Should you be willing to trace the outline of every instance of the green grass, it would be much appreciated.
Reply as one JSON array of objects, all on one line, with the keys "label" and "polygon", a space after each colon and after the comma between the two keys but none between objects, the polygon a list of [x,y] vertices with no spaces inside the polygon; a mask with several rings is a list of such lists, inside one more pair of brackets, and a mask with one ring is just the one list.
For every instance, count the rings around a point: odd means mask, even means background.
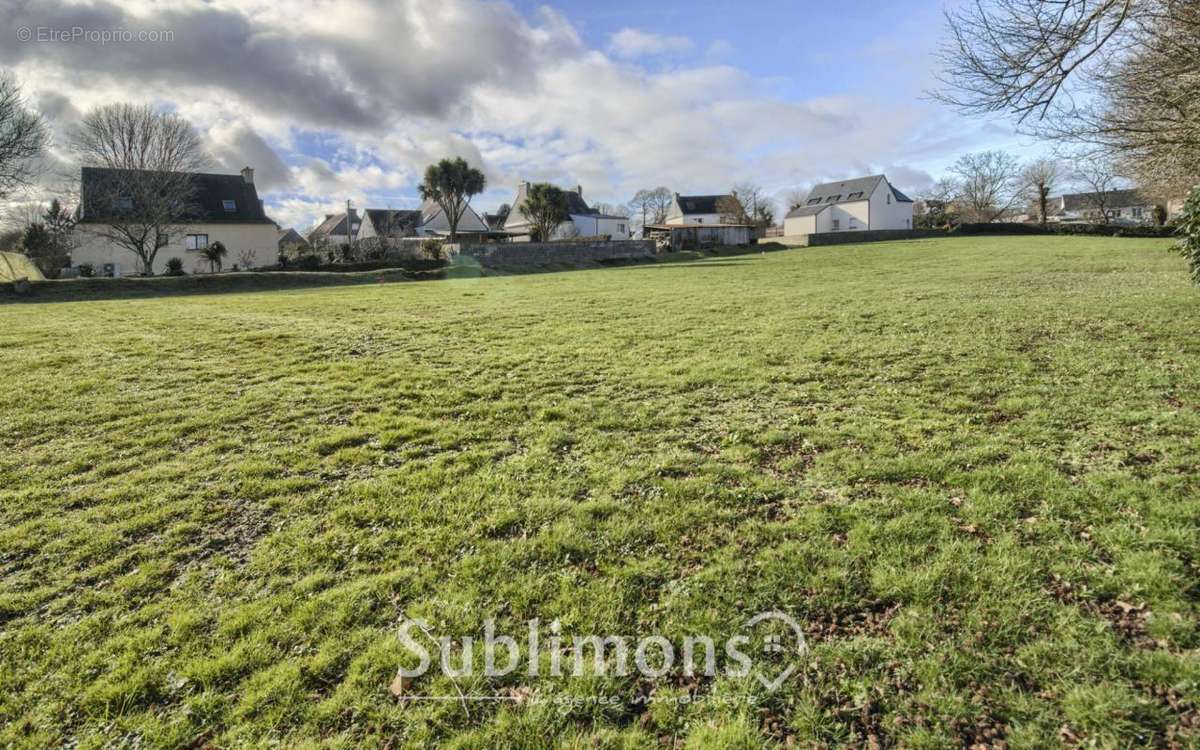
[{"label": "green grass", "polygon": [[[0,747],[636,747],[885,746],[947,748],[1002,739],[1011,747],[1190,747],[1199,741],[1200,305],[1179,257],[1160,240],[1031,237],[950,239],[792,251],[627,268],[379,286],[0,306]],[[425,617],[438,635],[479,635],[486,617],[519,634],[526,619],[560,620],[566,632],[729,636],[755,611],[784,609],[806,626],[811,656],[775,694],[739,678],[462,679],[464,692],[531,691],[536,700],[498,704],[397,703],[387,688],[406,655],[395,636],[398,616]],[[750,696],[760,701],[632,704],[635,696]],[[549,699],[613,694],[617,705],[557,707]],[[453,695],[448,678],[427,676],[411,689]]]}]

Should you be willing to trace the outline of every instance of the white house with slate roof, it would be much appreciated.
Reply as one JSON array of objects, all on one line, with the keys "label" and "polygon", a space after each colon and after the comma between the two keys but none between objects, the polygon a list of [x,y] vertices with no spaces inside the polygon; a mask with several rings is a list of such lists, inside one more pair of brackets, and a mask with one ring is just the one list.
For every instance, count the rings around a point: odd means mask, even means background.
[{"label": "white house with slate roof", "polygon": [[731,197],[727,195],[683,196],[675,192],[673,203],[668,211],[664,225],[679,226],[706,224],[710,225],[723,223],[720,211],[721,200]]},{"label": "white house with slate roof", "polygon": [[843,231],[900,230],[912,228],[913,201],[890,184],[885,175],[876,175],[844,181],[825,183],[813,188],[803,205],[792,209],[784,219],[784,235],[793,236]]},{"label": "white house with slate roof", "polygon": [[[420,210],[420,223],[416,230],[419,236],[439,237],[448,236],[450,231],[449,222],[442,208],[434,201],[426,200]],[[460,218],[456,230],[459,235],[486,235],[490,229],[487,224],[474,209],[467,205]]]},{"label": "white house with slate roof", "polygon": [[[425,201],[420,209],[365,209],[360,216],[356,209],[350,209],[350,234],[347,235],[346,213],[330,214],[309,235],[310,241],[328,240],[331,245],[338,246],[352,242],[360,242],[383,237],[390,241],[415,237],[445,237],[449,235],[449,223],[442,208],[433,201]],[[468,205],[460,218],[457,230],[459,235],[480,236],[487,234],[489,230],[488,226],[474,209]]]},{"label": "white house with slate roof", "polygon": [[[573,235],[583,237],[596,237],[607,236],[613,240],[626,240],[630,237],[628,216],[617,216],[601,214],[588,206],[582,196],[582,186],[571,190],[564,190],[567,197],[570,220],[559,227],[555,236],[549,239],[563,239]],[[530,182],[524,181],[519,185],[517,194],[503,228],[504,232],[516,238],[528,237],[531,230],[530,222],[521,214],[521,208],[525,202]]]}]

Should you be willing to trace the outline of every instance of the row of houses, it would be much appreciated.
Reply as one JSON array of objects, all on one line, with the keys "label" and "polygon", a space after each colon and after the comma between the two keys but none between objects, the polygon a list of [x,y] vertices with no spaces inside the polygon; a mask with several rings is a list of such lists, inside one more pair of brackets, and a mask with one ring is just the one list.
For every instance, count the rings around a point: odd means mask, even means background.
[{"label": "row of houses", "polygon": [[[1105,193],[1086,193],[1068,194],[1050,198],[1047,207],[1047,220],[1051,222],[1070,223],[1096,223],[1107,222],[1128,225],[1151,224],[1154,220],[1154,213],[1162,203],[1136,189],[1110,190]],[[1182,200],[1173,200],[1162,206],[1170,217],[1182,211]],[[1029,214],[1027,218],[1036,220],[1036,214]]]},{"label": "row of houses", "polygon": [[[230,262],[247,267],[274,265],[282,247],[307,245],[336,247],[379,240],[387,244],[449,236],[450,224],[440,206],[429,200],[417,209],[367,208],[329,214],[305,237],[293,229],[282,229],[267,215],[254,182],[254,170],[248,166],[238,174],[195,174],[195,209],[183,232],[171,237],[155,258],[154,273],[162,272],[174,258],[190,273],[209,267],[201,252],[217,240],[236,253]],[[790,212],[785,219],[786,234],[909,228],[912,224],[912,202],[881,174],[869,177],[820,185],[812,190],[806,205]],[[677,247],[686,243],[743,245],[755,238],[752,226],[728,221],[722,202],[731,198],[730,194],[675,195],[663,223],[644,226],[643,234]],[[130,252],[103,235],[119,206],[99,204],[97,186],[103,182],[104,170],[84,167],[81,174],[80,241],[72,256],[77,265],[86,263],[109,275],[140,273]],[[508,214],[480,214],[468,205],[456,229],[464,241],[492,240],[529,241],[532,228],[522,211],[531,183],[519,183]],[[569,217],[549,240],[592,236],[624,241],[633,235],[629,216],[605,213],[588,205],[581,185],[565,190]]]},{"label": "row of houses", "polygon": [[[367,208],[360,213],[353,207],[342,213],[329,214],[309,233],[308,240],[314,244],[340,245],[371,241],[376,239],[399,240],[418,238],[445,238],[450,232],[449,222],[441,206],[427,200],[420,209],[408,210]],[[529,241],[533,230],[521,209],[526,201],[530,183],[522,182],[518,188],[510,210],[504,214],[480,214],[468,205],[457,226],[457,234],[465,240],[502,239],[512,241]],[[629,216],[605,214],[590,207],[584,199],[582,186],[563,191],[567,200],[569,219],[557,228],[552,240],[578,236],[589,237],[605,237],[615,240],[623,240],[631,237]]]},{"label": "row of houses", "polygon": [[[267,215],[254,182],[254,170],[247,166],[238,174],[195,174],[195,209],[184,231],[170,237],[155,259],[154,273],[162,272],[174,258],[190,273],[209,267],[201,252],[217,240],[234,253],[229,262],[246,267],[274,266],[283,247],[307,245],[340,246],[379,240],[391,246],[407,240],[448,237],[451,228],[442,208],[430,200],[417,209],[370,208],[330,214],[305,237],[293,229],[282,229]],[[890,183],[884,174],[815,185],[802,204],[794,207],[784,217],[782,234],[792,236],[839,232],[912,229],[914,201]],[[663,221],[643,227],[643,235],[675,248],[691,243],[733,245],[750,243],[756,235],[750,225],[728,221],[729,212],[723,204],[731,194],[675,195]],[[71,255],[76,265],[87,263],[108,276],[142,272],[130,252],[106,236],[104,229],[121,209],[121,198],[105,203],[97,198],[106,170],[86,167],[81,172],[78,245]],[[521,181],[507,214],[480,214],[468,206],[456,229],[465,241],[494,240],[521,242],[531,240],[531,226],[522,211],[531,183]],[[603,237],[617,241],[632,238],[629,216],[608,214],[587,205],[582,186],[566,190],[569,220],[559,226],[551,240],[572,237]],[[1111,222],[1150,223],[1156,206],[1134,189],[1107,193],[1103,209]],[[1099,215],[1094,194],[1069,194],[1051,199],[1050,221],[1096,221]]]}]

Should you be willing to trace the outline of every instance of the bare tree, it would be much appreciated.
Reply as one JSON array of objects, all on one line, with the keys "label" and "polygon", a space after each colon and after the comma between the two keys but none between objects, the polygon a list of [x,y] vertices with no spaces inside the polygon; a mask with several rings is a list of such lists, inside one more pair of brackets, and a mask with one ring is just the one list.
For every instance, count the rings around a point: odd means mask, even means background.
[{"label": "bare tree", "polygon": [[599,214],[609,216],[624,216],[628,214],[628,208],[625,206],[602,202],[597,202],[590,207]]},{"label": "bare tree", "polygon": [[1026,165],[1023,169],[1020,177],[1030,202],[1037,212],[1039,223],[1044,227],[1048,222],[1048,209],[1049,195],[1055,189],[1063,171],[1061,165],[1056,159],[1039,159]]},{"label": "bare tree", "polygon": [[36,158],[45,150],[49,139],[48,132],[41,118],[28,108],[22,96],[20,86],[9,73],[0,73],[0,199],[4,199],[17,189],[28,185],[37,175]]},{"label": "bare tree", "polygon": [[972,113],[1011,113],[1025,132],[1070,142],[1085,143],[1112,156],[1146,187],[1176,196],[1192,188],[1200,171],[1200,58],[1195,51],[1200,44],[1200,3],[1175,0],[977,0],[947,14],[949,37],[941,52],[943,88],[932,96]]},{"label": "bare tree", "polygon": [[1110,160],[1094,155],[1084,153],[1075,159],[1073,178],[1086,188],[1084,201],[1103,224],[1109,224],[1112,218],[1111,213],[1114,198],[1113,191],[1119,188],[1124,180]]},{"label": "bare tree", "polygon": [[1011,155],[1001,151],[993,150],[966,154],[960,157],[950,169],[951,174],[956,178],[957,190],[956,200],[965,221],[989,223],[1001,217],[1010,210],[1020,197],[1021,193],[1018,176],[1019,166],[1017,159]]},{"label": "bare tree", "polygon": [[41,221],[48,205],[38,201],[26,201],[18,203],[9,204],[4,216],[3,225],[7,228],[18,231],[24,231],[28,226]]},{"label": "bare tree", "polygon": [[785,193],[784,200],[789,212],[797,208],[803,207],[806,202],[808,193],[799,189],[794,189]]},{"label": "bare tree", "polygon": [[86,115],[71,139],[71,147],[85,168],[93,168],[81,184],[82,222],[100,222],[88,229],[137,256],[145,275],[153,275],[156,255],[180,231],[182,222],[196,215],[194,174],[209,164],[199,136],[188,122],[177,115],[157,112],[148,105],[112,104],[99,107]]},{"label": "bare tree", "polygon": [[955,179],[945,175],[918,197],[921,210],[919,214],[914,204],[914,227],[937,229],[946,228],[957,224],[960,218],[958,205],[959,185]]},{"label": "bare tree", "polygon": [[661,186],[656,188],[638,190],[630,201],[628,207],[634,218],[644,230],[644,226],[661,224],[665,222],[671,206],[674,200],[674,193],[667,187]]},{"label": "bare tree", "polygon": [[760,229],[764,229],[774,224],[775,212],[774,201],[765,194],[761,187],[751,183],[739,183],[733,187],[729,195],[723,197],[717,201],[717,210],[723,222],[750,225]]}]

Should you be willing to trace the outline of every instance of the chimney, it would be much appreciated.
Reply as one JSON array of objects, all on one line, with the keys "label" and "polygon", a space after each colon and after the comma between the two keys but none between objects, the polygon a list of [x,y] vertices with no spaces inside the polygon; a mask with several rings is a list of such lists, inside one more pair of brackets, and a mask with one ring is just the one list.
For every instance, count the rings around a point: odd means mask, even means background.
[{"label": "chimney", "polygon": [[245,183],[250,185],[254,185],[254,171],[251,167],[247,166],[241,170],[241,175],[243,178]]},{"label": "chimney", "polygon": [[582,186],[578,185],[577,185],[575,189],[577,193],[582,200],[583,197],[583,191]]}]

